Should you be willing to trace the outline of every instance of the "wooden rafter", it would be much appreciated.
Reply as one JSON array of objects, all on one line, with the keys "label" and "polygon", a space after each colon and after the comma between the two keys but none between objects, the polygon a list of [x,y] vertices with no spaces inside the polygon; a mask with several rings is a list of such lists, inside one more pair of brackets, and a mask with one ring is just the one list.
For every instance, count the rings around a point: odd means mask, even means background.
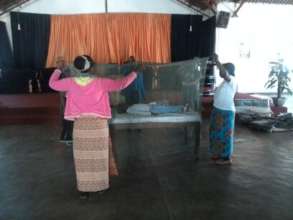
[{"label": "wooden rafter", "polygon": [[[203,11],[203,9],[202,11],[200,7],[190,3],[190,1],[182,0],[175,0],[178,2],[198,13],[206,17],[210,17],[211,16]],[[211,7],[211,11],[212,10],[215,15],[216,13]]]},{"label": "wooden rafter", "polygon": [[4,14],[9,12],[15,8],[19,7],[20,6],[29,1],[31,0],[0,0],[0,16]]},{"label": "wooden rafter", "polygon": [[240,0],[240,3],[238,7],[233,11],[232,16],[233,17],[238,17],[238,14],[237,14],[240,10],[246,1],[247,3],[247,0]]}]

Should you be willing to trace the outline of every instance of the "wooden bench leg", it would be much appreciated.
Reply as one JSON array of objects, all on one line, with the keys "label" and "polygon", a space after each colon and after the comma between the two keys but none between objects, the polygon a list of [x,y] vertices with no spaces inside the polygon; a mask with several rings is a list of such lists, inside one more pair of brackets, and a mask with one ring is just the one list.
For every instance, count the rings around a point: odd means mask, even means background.
[{"label": "wooden bench leg", "polygon": [[193,136],[194,134],[194,146],[193,151],[195,159],[196,160],[200,159],[199,158],[199,154],[200,140],[201,125],[200,123],[196,123],[194,127]]},{"label": "wooden bench leg", "polygon": [[187,144],[188,142],[188,126],[185,126],[184,129],[184,143]]}]

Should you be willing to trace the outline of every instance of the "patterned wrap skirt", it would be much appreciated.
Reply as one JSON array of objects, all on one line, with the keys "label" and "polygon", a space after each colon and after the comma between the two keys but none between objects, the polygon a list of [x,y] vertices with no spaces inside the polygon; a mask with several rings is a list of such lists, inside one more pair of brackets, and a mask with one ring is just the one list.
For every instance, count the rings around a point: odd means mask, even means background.
[{"label": "patterned wrap skirt", "polygon": [[109,175],[118,175],[116,164],[113,155],[111,141],[109,137],[109,130],[108,123],[107,119],[103,119],[94,117],[82,117],[75,120],[74,124],[73,137],[73,153],[78,190],[82,192],[95,192],[105,190],[109,188]]},{"label": "patterned wrap skirt", "polygon": [[211,115],[210,121],[209,142],[210,140],[209,148],[209,152],[212,158],[220,158],[226,160],[231,159],[231,158],[233,151],[234,146],[234,142],[233,138],[234,134],[235,112],[232,111],[222,110],[214,107],[212,112]]}]

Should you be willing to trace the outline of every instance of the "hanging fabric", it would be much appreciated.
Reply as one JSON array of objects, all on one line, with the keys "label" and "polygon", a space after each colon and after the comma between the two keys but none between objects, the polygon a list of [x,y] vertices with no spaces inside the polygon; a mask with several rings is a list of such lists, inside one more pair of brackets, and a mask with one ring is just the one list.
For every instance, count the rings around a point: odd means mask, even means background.
[{"label": "hanging fabric", "polygon": [[51,31],[48,56],[47,61],[47,67],[55,66],[55,60],[57,56],[64,56],[70,63],[76,55],[84,54],[89,54],[98,63],[121,63],[130,56],[134,56],[137,60],[145,62],[166,63],[170,62],[170,43],[171,19],[170,15],[150,14],[126,14],[117,13],[113,14],[102,14],[80,15],[52,16],[51,27]]},{"label": "hanging fabric", "polygon": [[48,15],[27,13],[11,12],[11,23],[13,42],[15,63],[17,68],[28,68],[36,70],[39,70],[45,67],[47,57],[50,32],[50,16]]},{"label": "hanging fabric", "polygon": [[201,15],[172,15],[171,38],[171,46],[172,62],[181,61],[191,59],[195,57],[206,57],[210,56],[214,53],[215,47],[215,32],[216,26],[215,17],[210,18],[204,22]]},{"label": "hanging fabric", "polygon": [[11,48],[9,39],[5,23],[4,22],[0,22],[0,60],[0,69],[9,68],[13,67],[14,64],[12,51]]}]

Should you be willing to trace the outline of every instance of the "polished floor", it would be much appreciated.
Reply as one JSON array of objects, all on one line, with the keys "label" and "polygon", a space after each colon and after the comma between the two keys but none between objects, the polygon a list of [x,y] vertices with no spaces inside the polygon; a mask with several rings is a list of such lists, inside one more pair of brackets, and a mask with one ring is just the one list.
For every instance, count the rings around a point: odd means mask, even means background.
[{"label": "polished floor", "polygon": [[183,131],[179,129],[164,130],[160,129],[137,131],[121,131],[115,135],[117,139],[116,154],[120,173],[120,177],[111,178],[111,190],[103,194],[92,195],[88,202],[80,201],[76,190],[72,152],[72,147],[57,142],[60,130],[56,123],[40,125],[18,125],[0,126],[0,220],[96,220],[145,220],[236,220],[293,220],[293,133],[258,133],[239,126],[236,130],[234,161],[233,166],[218,166],[207,164],[207,123],[205,120],[202,132],[202,140],[199,162],[193,161],[191,144],[184,144]]},{"label": "polished floor", "polygon": [[293,96],[288,96],[287,95],[286,100],[285,106],[288,108],[288,112],[293,113]]}]

